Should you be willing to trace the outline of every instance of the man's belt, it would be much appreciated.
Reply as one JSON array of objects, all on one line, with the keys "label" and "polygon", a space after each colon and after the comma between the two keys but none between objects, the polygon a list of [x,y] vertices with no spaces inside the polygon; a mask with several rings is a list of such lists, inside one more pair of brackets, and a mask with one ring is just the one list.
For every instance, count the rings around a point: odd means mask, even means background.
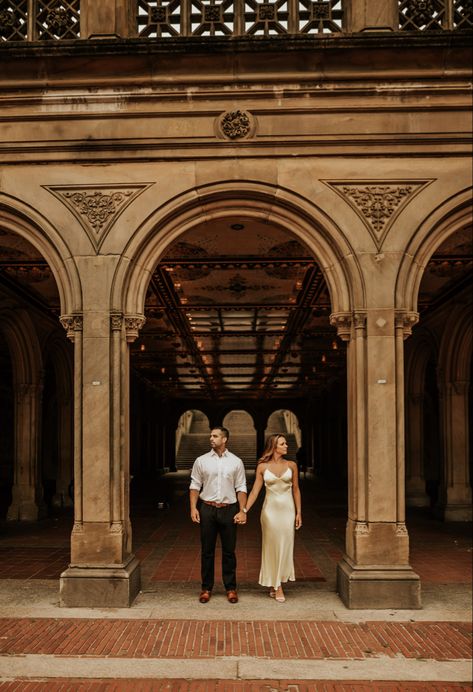
[{"label": "man's belt", "polygon": [[204,503],[211,506],[219,508],[227,507],[231,505],[229,504],[236,504],[234,503],[220,503],[211,501],[207,501],[203,500]]}]

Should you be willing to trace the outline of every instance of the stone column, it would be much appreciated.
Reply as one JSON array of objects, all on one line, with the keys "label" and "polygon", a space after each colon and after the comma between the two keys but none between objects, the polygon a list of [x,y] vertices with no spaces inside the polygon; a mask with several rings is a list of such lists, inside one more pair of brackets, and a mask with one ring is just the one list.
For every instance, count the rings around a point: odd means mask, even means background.
[{"label": "stone column", "polygon": [[395,315],[394,310],[373,310],[331,315],[331,323],[337,327],[339,336],[348,342],[348,519],[346,533],[346,553],[337,569],[337,584],[340,597],[349,608],[420,608],[420,581],[409,565],[409,541],[405,524],[404,427],[403,340],[416,316]]},{"label": "stone column", "polygon": [[129,518],[129,360],[128,343],[136,338],[145,318],[138,316],[125,317],[97,309],[80,315],[60,319],[74,342],[75,399],[75,519],[71,539],[71,565],[61,576],[60,585],[61,604],[65,606],[93,607],[97,606],[120,607],[129,606],[139,591],[140,585],[139,562],[131,552],[131,526]]},{"label": "stone column", "polygon": [[406,443],[407,447],[406,452],[406,502],[408,506],[417,507],[430,506],[430,500],[426,492],[424,472],[424,393],[407,394],[406,400],[407,406],[407,413],[406,417],[407,425]]},{"label": "stone column", "polygon": [[351,2],[345,3],[345,21],[348,32],[391,31],[396,31],[399,26],[399,8],[397,0],[384,0],[381,2],[378,0],[351,0]]},{"label": "stone column", "polygon": [[39,457],[40,443],[42,384],[20,383],[15,383],[14,400],[14,478],[12,490],[12,501],[7,513],[7,521],[34,521],[46,514],[40,476]]},{"label": "stone column", "polygon": [[73,476],[73,471],[72,416],[72,401],[68,396],[58,397],[58,428],[57,432],[58,456],[58,465],[56,483],[56,492],[52,501],[53,505],[57,507],[73,507],[73,501],[69,492],[70,486]]},{"label": "stone column", "polygon": [[469,382],[464,381],[440,383],[441,393],[441,410],[443,432],[442,436],[444,449],[444,469],[443,480],[440,490],[439,504],[445,521],[472,521],[472,493],[469,475],[469,418],[468,414],[469,392]]}]

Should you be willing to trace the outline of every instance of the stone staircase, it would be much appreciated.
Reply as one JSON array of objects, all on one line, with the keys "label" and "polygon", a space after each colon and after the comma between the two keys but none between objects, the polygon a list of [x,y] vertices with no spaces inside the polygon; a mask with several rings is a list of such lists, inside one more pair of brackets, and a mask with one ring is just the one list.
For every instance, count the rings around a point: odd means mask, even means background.
[{"label": "stone staircase", "polygon": [[[257,461],[256,452],[256,432],[252,429],[246,412],[234,411],[226,415],[225,424],[230,431],[229,449],[243,460],[246,469],[254,469]],[[197,410],[193,418],[189,432],[182,435],[180,444],[176,456],[176,466],[178,470],[190,470],[196,458],[210,450],[209,439],[209,427],[207,417]],[[282,432],[287,436],[288,446],[288,453],[287,458],[295,461],[296,457],[297,447],[295,436],[285,432],[286,428],[283,414],[272,415],[271,422],[271,428],[266,431],[267,435],[273,432]]]}]

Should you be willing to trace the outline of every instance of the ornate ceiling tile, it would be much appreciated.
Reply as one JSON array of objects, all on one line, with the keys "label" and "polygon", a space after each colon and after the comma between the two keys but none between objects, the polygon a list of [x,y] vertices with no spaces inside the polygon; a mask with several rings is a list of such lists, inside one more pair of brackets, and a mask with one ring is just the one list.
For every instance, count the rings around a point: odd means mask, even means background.
[{"label": "ornate ceiling tile", "polygon": [[323,182],[331,188],[351,206],[364,222],[379,252],[390,228],[398,215],[420,190],[430,184],[433,180],[391,181],[384,181],[368,180],[352,182],[348,181],[344,182],[324,180]]},{"label": "ornate ceiling tile", "polygon": [[68,207],[84,228],[97,252],[111,228],[128,205],[154,183],[144,183],[131,185],[122,184],[114,185],[85,185],[69,186],[65,185],[51,186],[42,186]]}]

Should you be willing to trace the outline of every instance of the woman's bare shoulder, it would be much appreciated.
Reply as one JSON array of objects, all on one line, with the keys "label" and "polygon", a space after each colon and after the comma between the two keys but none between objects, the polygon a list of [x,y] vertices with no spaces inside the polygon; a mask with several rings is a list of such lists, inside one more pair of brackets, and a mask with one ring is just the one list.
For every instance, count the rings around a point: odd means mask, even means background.
[{"label": "woman's bare shoulder", "polygon": [[287,460],[288,466],[294,469],[297,469],[297,463],[291,460]]}]

